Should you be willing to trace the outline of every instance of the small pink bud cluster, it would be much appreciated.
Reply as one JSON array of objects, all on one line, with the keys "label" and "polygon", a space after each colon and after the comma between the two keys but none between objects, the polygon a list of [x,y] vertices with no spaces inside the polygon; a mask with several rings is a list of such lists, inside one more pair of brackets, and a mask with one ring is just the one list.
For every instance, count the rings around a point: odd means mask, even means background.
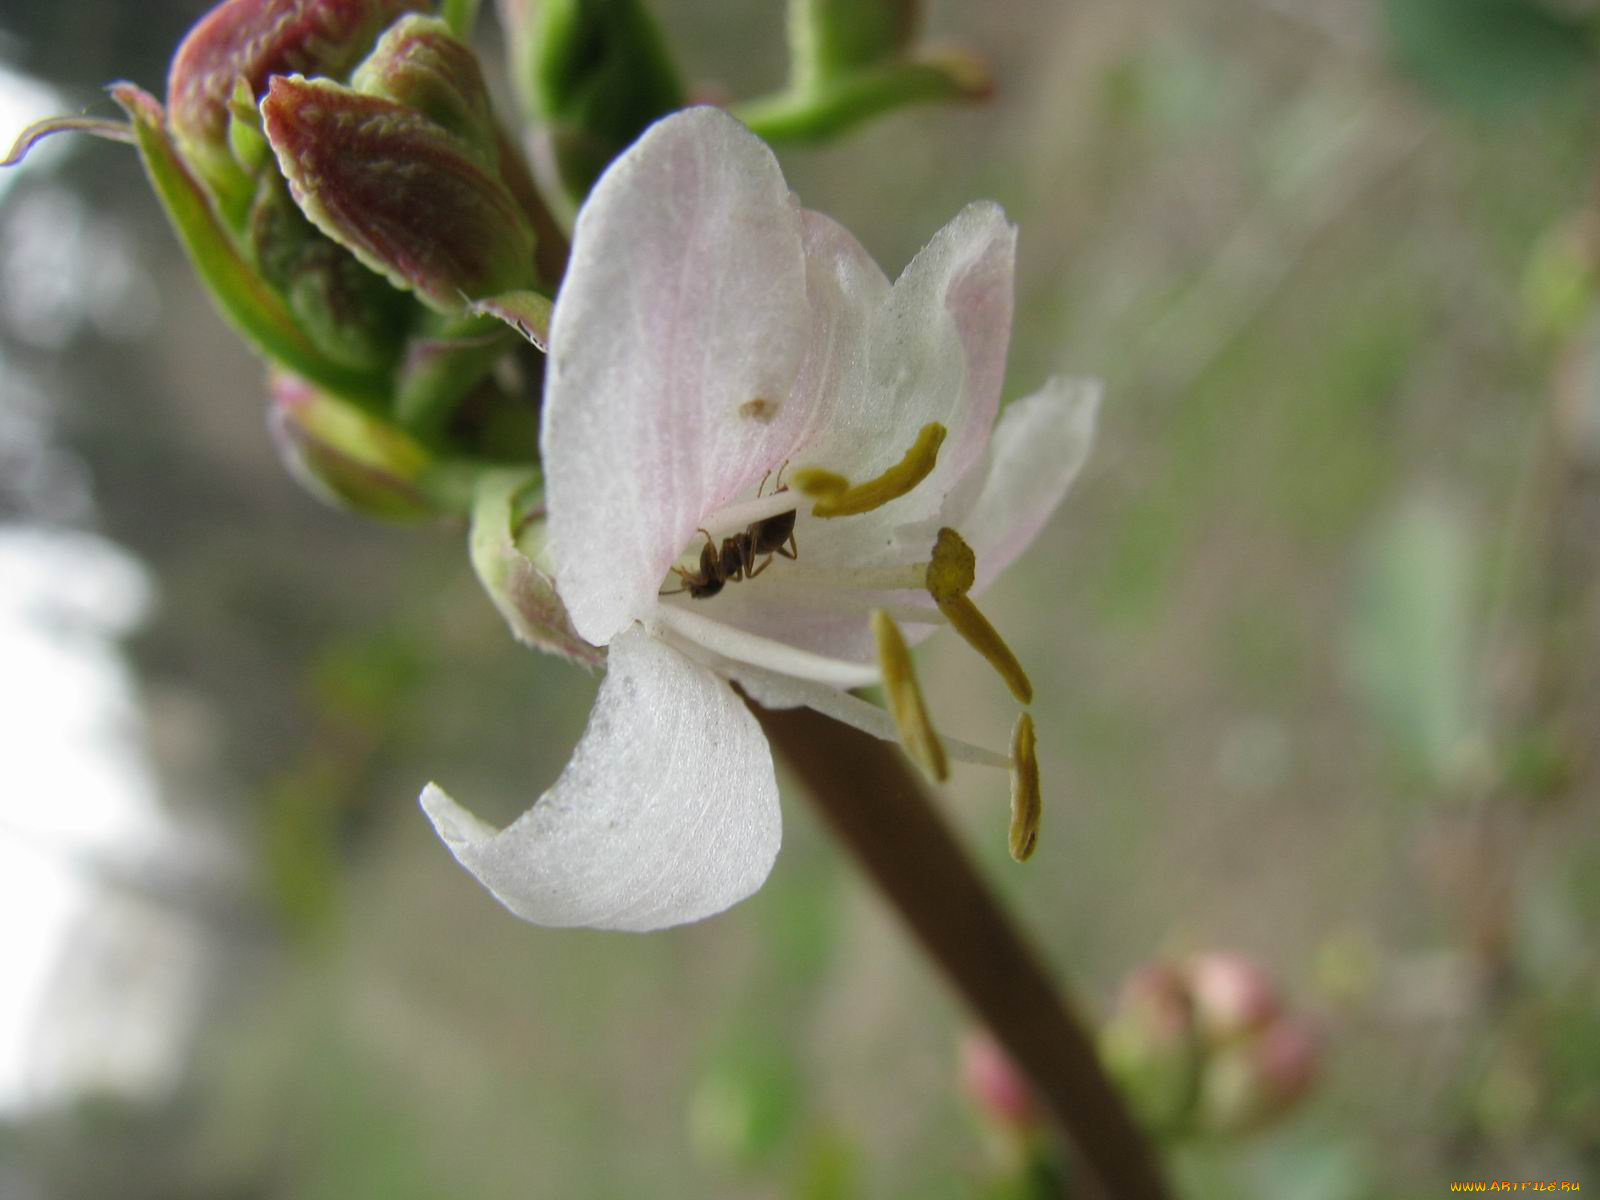
[{"label": "small pink bud cluster", "polygon": [[[1264,1127],[1288,1113],[1316,1082],[1319,1041],[1310,1020],[1285,1008],[1278,986],[1256,962],[1239,953],[1219,951],[1200,954],[1182,962],[1155,962],[1139,968],[1124,982],[1113,1014],[1101,1032],[1101,1052],[1107,1067],[1147,1126],[1169,1136],[1240,1133]],[[973,1032],[962,1044],[961,1066],[964,1088],[978,1108],[998,1127],[1026,1135],[1040,1125],[1040,1110],[1022,1072],[987,1035]]]}]

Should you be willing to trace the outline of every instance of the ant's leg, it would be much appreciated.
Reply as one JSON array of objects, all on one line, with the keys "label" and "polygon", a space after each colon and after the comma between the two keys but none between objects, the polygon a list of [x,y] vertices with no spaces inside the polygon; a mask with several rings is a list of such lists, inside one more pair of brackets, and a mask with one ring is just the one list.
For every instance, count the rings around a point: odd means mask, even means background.
[{"label": "ant's leg", "polygon": [[789,464],[789,460],[785,459],[778,469],[775,490],[775,494],[786,490],[782,482],[783,472]]},{"label": "ant's leg", "polygon": [[773,557],[770,553],[761,563],[759,567],[753,567],[747,570],[745,577],[747,579],[752,579],[764,571],[772,562]]},{"label": "ant's leg", "polygon": [[792,529],[786,544],[777,548],[775,552],[780,555],[788,559],[794,560],[798,558],[798,548],[796,538]]},{"label": "ant's leg", "polygon": [[758,487],[757,499],[761,498],[766,482],[773,472],[769,469],[763,476]]}]

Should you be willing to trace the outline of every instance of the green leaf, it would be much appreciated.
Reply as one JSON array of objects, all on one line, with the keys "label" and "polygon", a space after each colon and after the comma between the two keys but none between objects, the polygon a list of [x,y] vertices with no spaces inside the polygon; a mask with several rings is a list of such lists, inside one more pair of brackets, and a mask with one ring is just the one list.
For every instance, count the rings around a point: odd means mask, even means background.
[{"label": "green leaf", "polygon": [[384,395],[386,380],[381,376],[340,365],[322,353],[295,320],[285,301],[251,266],[214,211],[206,191],[188,169],[167,132],[160,103],[132,83],[118,83],[110,92],[132,121],[135,140],[149,178],[200,279],[230,323],[264,355],[332,393],[373,403]]},{"label": "green leaf", "polygon": [[1581,21],[1537,0],[1386,0],[1387,33],[1394,56],[1423,83],[1448,100],[1468,109],[1486,113],[1512,110],[1577,80],[1593,70],[1596,44],[1591,29]]}]

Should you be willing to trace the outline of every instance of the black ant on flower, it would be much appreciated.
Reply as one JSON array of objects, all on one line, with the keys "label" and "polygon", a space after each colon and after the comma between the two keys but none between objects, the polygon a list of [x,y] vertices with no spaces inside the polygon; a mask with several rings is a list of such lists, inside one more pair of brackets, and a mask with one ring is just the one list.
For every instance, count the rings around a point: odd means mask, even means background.
[{"label": "black ant on flower", "polygon": [[[770,565],[775,554],[793,560],[799,556],[794,532],[797,509],[789,510],[751,523],[744,531],[724,538],[719,549],[708,531],[703,528],[698,530],[707,540],[701,551],[698,571],[673,566],[672,572],[681,578],[685,586],[659,594],[666,596],[687,592],[692,599],[705,599],[717,595],[727,583],[754,578]],[[788,487],[781,482],[783,469],[780,465],[775,494],[788,491]],[[766,481],[765,475],[757,492],[759,500]]]}]

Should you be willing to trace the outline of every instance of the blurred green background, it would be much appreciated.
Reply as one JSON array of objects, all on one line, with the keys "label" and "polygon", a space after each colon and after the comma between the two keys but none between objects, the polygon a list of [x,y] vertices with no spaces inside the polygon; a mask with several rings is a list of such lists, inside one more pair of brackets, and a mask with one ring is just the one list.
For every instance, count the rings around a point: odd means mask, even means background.
[{"label": "blurred green background", "polygon": [[[1010,396],[1058,371],[1103,375],[1109,388],[1098,448],[1062,514],[985,603],[1033,672],[1047,808],[1040,852],[1023,868],[1006,858],[1004,783],[961,767],[941,801],[993,880],[1091,1011],[1104,1013],[1125,973],[1153,957],[1224,945],[1255,955],[1323,1029],[1323,1076],[1295,1118],[1254,1138],[1181,1146],[1171,1161],[1185,1196],[1338,1200],[1442,1194],[1452,1179],[1600,1179],[1600,340],[1595,3],[1554,0],[1001,0],[930,7],[929,32],[990,60],[999,90],[987,106],[906,110],[831,145],[782,155],[795,191],[854,230],[892,274],[969,198],[997,198],[1022,228]],[[0,1196],[56,1198],[953,1197],[1002,1194],[1005,1165],[957,1080],[961,1011],[789,787],[785,849],[765,890],[715,921],[643,937],[537,930],[504,913],[438,844],[414,797],[433,778],[489,818],[514,816],[557,774],[581,728],[596,681],[515,646],[468,571],[460,528],[393,531],[320,508],[283,473],[266,432],[260,371],[193,283],[130,151],[90,142],[41,156],[0,192],[0,512],[8,527],[90,528],[144,564],[156,599],[125,645],[137,707],[131,730],[168,814],[156,849],[46,847],[92,887],[28,1027],[29,1085],[0,1126]],[[200,3],[9,0],[0,16],[0,61],[103,115],[99,84],[123,76],[153,88]],[[655,7],[691,78],[734,96],[770,91],[784,76],[782,4],[662,0]],[[922,668],[942,728],[996,743],[1013,715],[1002,688],[964,686],[965,648],[935,640]],[[151,1023],[171,1030],[139,1084],[114,1086],[84,1046],[123,1046]],[[28,807],[71,807],[46,781],[0,803],[7,838]]]}]

